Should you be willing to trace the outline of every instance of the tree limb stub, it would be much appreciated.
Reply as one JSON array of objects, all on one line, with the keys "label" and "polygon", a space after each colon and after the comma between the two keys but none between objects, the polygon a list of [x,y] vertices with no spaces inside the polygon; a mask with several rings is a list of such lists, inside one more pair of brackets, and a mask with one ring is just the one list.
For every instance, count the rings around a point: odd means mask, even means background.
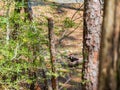
[{"label": "tree limb stub", "polygon": [[[52,73],[56,73],[55,63],[56,61],[56,57],[55,46],[55,42],[54,38],[55,40],[54,35],[53,29],[54,27],[53,19],[52,18],[48,18],[48,30],[49,42],[50,56],[51,63]],[[58,90],[57,87],[57,80],[55,76],[52,76],[51,80],[52,84],[52,86],[53,90]]]}]

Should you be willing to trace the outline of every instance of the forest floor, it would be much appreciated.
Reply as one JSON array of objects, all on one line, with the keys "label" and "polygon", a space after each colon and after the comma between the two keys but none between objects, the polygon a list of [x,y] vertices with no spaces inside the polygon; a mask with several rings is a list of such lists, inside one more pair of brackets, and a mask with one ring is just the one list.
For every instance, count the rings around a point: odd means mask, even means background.
[{"label": "forest floor", "polygon": [[[83,29],[82,25],[83,23],[82,19],[83,21],[82,14],[83,14],[82,11],[78,11],[73,9],[65,8],[54,6],[48,5],[45,5],[41,6],[35,6],[31,7],[33,8],[33,14],[36,20],[41,23],[46,22],[46,18],[43,17],[52,17],[54,21],[54,26],[55,36],[56,34],[55,38],[59,40],[60,39],[65,35],[66,35],[63,39],[60,44],[60,47],[56,49],[59,49],[60,48],[61,53],[62,51],[66,51],[67,49],[67,54],[76,54],[80,56],[83,56],[81,55],[82,49],[82,37]],[[65,25],[64,21],[67,17],[68,18],[73,22],[76,24],[74,25],[72,26],[74,27],[70,27],[66,28]],[[71,6],[78,8],[82,5],[80,4],[72,4],[70,5],[69,6],[73,7]],[[43,28],[47,30],[46,26],[45,28],[44,26]]]},{"label": "forest floor", "polygon": [[[65,53],[66,55],[73,54],[80,58],[82,58],[82,41],[83,33],[83,29],[82,25],[83,23],[82,19],[83,20],[82,16],[83,12],[81,11],[76,10],[68,8],[59,7],[51,5],[47,4],[49,5],[38,6],[40,5],[37,6],[33,6],[33,13],[35,18],[41,23],[46,21],[47,23],[46,18],[42,18],[45,17],[52,17],[54,21],[54,29],[56,37],[55,38],[59,40],[60,38],[65,37],[63,39],[56,48],[59,54],[60,53]],[[67,78],[65,82],[65,80],[63,80],[64,82],[61,87],[61,90],[63,90],[63,89],[64,88],[67,88],[69,90],[80,90],[81,76],[82,75],[80,65],[80,67],[71,68],[71,72],[69,73],[71,73],[70,78]],[[66,28],[65,25],[64,21],[67,17],[68,18],[76,24],[72,27],[70,27]],[[81,7],[82,4],[70,4],[72,5],[68,5],[72,7],[77,8]],[[46,26],[45,28],[44,26],[43,28],[47,30]],[[68,36],[63,37],[65,36],[63,35],[67,35]],[[63,60],[65,60],[64,58]],[[65,89],[64,90],[65,90],[67,89]]]}]

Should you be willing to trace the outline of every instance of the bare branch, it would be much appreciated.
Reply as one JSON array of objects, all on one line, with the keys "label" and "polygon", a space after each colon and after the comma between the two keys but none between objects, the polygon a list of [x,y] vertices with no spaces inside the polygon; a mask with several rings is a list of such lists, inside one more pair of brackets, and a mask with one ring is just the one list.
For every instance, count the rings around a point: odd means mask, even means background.
[{"label": "bare branch", "polygon": [[9,15],[10,7],[10,3],[8,3],[8,5],[6,13],[7,20],[6,29],[7,30],[6,35],[6,43],[8,46],[9,43],[10,35],[9,22]]},{"label": "bare branch", "polygon": [[59,89],[60,90],[61,90],[65,87],[63,86],[68,83],[71,79],[70,77]]}]

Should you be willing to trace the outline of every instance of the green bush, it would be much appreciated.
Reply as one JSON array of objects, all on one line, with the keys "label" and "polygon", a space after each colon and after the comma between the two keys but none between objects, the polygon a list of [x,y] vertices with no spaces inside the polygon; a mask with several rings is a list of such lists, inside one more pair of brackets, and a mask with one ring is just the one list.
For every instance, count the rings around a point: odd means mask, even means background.
[{"label": "green bush", "polygon": [[73,21],[68,17],[63,21],[65,28],[71,28],[75,26],[75,22]]}]

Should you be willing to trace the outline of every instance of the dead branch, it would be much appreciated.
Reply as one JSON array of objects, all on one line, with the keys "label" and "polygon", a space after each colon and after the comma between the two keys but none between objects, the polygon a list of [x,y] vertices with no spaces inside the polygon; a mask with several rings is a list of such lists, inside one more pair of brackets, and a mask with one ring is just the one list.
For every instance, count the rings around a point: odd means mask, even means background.
[{"label": "dead branch", "polygon": [[[72,20],[79,10],[77,10],[73,15],[71,19]],[[81,8],[82,8],[84,4],[83,4],[78,7]]]},{"label": "dead branch", "polygon": [[59,88],[59,90],[61,90],[65,87],[63,86],[68,83],[71,79],[70,77],[64,84],[64,85]]},{"label": "dead branch", "polygon": [[[51,65],[52,73],[56,73],[56,70],[55,66],[56,58],[55,46],[55,42],[54,38],[55,40],[54,36],[53,27],[54,27],[53,23],[53,19],[52,18],[48,18],[48,29],[49,43],[50,55]],[[55,76],[52,76],[51,80],[52,84],[52,86],[53,90],[58,90],[57,87],[57,80]]]},{"label": "dead branch", "polygon": [[[76,28],[67,34],[66,33],[66,36],[64,32],[62,36],[58,41],[59,45],[62,41],[64,39],[70,35],[74,32],[76,31],[79,26],[79,24]],[[65,30],[65,32],[66,32],[66,31]]]}]

